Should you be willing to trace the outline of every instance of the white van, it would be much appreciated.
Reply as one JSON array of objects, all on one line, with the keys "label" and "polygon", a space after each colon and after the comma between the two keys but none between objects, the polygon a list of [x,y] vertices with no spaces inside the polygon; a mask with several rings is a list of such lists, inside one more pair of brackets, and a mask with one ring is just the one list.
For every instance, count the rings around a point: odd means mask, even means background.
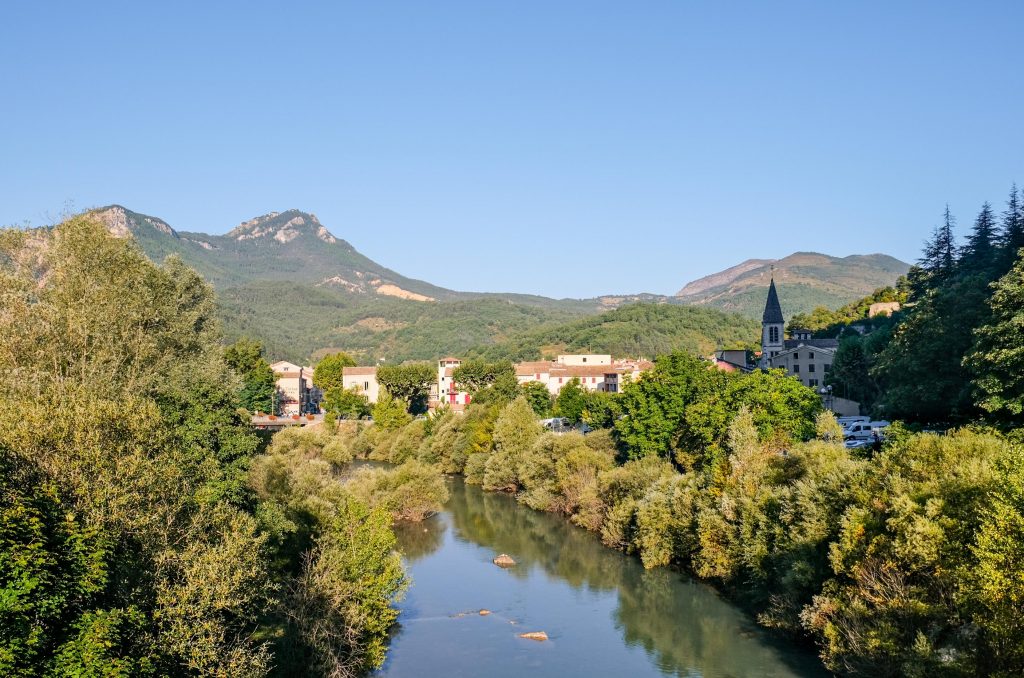
[{"label": "white van", "polygon": [[884,437],[884,429],[890,425],[890,422],[882,420],[876,421],[858,422],[851,425],[844,430],[844,438],[849,439],[863,439],[861,440],[873,439],[877,436]]},{"label": "white van", "polygon": [[837,421],[841,426],[846,427],[855,423],[866,422],[870,422],[870,417],[866,416],[846,416],[842,417],[838,417]]}]

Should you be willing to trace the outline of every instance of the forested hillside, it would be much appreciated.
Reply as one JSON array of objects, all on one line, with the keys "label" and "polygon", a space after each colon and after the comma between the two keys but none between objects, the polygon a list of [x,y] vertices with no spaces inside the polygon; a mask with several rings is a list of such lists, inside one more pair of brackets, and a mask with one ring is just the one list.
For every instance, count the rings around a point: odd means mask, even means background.
[{"label": "forested hillside", "polygon": [[634,304],[593,316],[588,316],[567,322],[543,326],[516,334],[491,346],[478,346],[471,354],[489,359],[533,360],[568,352],[608,353],[618,357],[653,357],[679,350],[706,355],[720,347],[752,347],[758,341],[760,325],[751,319],[713,309],[663,304]]}]

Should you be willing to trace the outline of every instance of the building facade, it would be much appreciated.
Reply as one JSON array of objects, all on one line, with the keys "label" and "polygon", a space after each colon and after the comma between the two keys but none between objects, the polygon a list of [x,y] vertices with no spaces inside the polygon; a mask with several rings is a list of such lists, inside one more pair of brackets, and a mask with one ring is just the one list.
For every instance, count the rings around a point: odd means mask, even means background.
[{"label": "building facade", "polygon": [[377,402],[380,389],[376,376],[377,367],[372,366],[368,367],[343,367],[343,381],[342,385],[345,390],[352,390],[366,397],[371,404]]},{"label": "building facade", "polygon": [[319,412],[322,393],[313,383],[313,368],[309,366],[301,366],[285,361],[277,361],[270,366],[274,374],[276,386],[276,409],[281,413],[286,415],[312,413]]}]

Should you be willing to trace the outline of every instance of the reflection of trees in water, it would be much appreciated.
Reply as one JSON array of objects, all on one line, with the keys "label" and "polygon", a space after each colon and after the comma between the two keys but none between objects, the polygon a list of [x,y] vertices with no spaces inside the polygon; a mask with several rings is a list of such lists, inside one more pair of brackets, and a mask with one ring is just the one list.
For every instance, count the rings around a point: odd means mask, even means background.
[{"label": "reflection of trees in water", "polygon": [[511,496],[494,493],[486,493],[476,487],[455,484],[451,488],[451,496],[447,505],[457,536],[470,541],[513,556],[519,565],[509,571],[513,576],[526,577],[530,566],[536,565],[578,588],[583,586],[604,591],[619,586],[624,558],[601,545],[594,535],[573,526],[560,517],[519,506]]},{"label": "reflection of trees in water", "polygon": [[[509,572],[523,578],[534,564],[577,588],[585,587],[596,590],[617,590],[619,604],[614,616],[627,644],[643,647],[663,670],[690,676],[694,670],[722,675],[773,675],[769,667],[778,665],[779,659],[794,661],[793,671],[799,675],[824,675],[812,657],[791,651],[775,651],[758,640],[743,636],[763,635],[754,623],[718,597],[710,589],[668,569],[645,571],[639,561],[603,546],[597,537],[559,517],[518,505],[513,498],[456,483],[450,487],[451,497],[447,505],[457,537],[513,556],[520,564]],[[774,675],[786,675],[782,669]]]},{"label": "reflection of trees in water", "polygon": [[420,522],[399,522],[394,524],[393,529],[398,540],[399,549],[407,562],[411,563],[431,554],[439,549],[443,543],[443,537],[447,526],[440,516],[435,516]]}]

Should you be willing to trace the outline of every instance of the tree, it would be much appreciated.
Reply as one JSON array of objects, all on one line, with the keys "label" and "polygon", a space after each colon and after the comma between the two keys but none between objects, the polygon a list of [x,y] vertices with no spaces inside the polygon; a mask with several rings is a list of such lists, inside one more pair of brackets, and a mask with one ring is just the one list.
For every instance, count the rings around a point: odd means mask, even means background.
[{"label": "tree", "polygon": [[586,406],[586,393],[577,377],[572,377],[569,382],[563,385],[555,400],[554,410],[556,415],[567,419],[570,423],[575,424],[581,422]]},{"label": "tree", "polygon": [[314,368],[313,383],[325,393],[330,389],[343,388],[343,368],[356,366],[355,360],[345,352],[338,352],[326,356],[320,360]]},{"label": "tree", "polygon": [[1024,621],[1020,612],[1024,607],[1024,451],[1017,447],[998,465],[999,483],[990,505],[984,511],[983,520],[972,549],[978,563],[960,572],[961,595],[965,600],[979,604],[973,618],[983,634],[986,650],[983,654],[985,664],[1003,671],[1005,675],[1024,675]]},{"label": "tree", "polygon": [[1020,258],[1014,266],[995,286],[995,290],[989,303],[992,314],[990,321],[977,329],[973,351],[963,361],[976,375],[974,384],[980,397],[980,406],[1002,422],[1015,426],[1024,426],[1024,258]]},{"label": "tree", "polygon": [[940,279],[953,275],[956,263],[956,245],[953,230],[955,222],[947,203],[943,216],[943,224],[934,230],[931,240],[926,242],[922,256],[918,263],[925,272]]},{"label": "tree", "polygon": [[692,354],[677,352],[657,358],[653,369],[645,373],[636,381],[623,389],[622,405],[624,416],[615,424],[615,436],[631,460],[652,455],[671,458],[677,444],[686,406],[698,397],[699,393],[709,387],[709,382],[718,377],[709,374],[708,365]]},{"label": "tree", "polygon": [[999,269],[1001,273],[1009,270],[1020,255],[1020,251],[1024,246],[1024,191],[1019,199],[1016,184],[1013,184],[1007,204],[1007,208],[1003,215],[1002,226],[999,241],[1001,265]]},{"label": "tree", "polygon": [[589,391],[584,393],[584,408],[581,418],[587,425],[594,429],[611,429],[622,412],[619,394],[600,391]]},{"label": "tree", "polygon": [[960,267],[966,272],[971,273],[990,274],[996,262],[996,249],[997,227],[990,203],[985,202],[974,224],[972,231],[968,236],[960,257]]},{"label": "tree", "polygon": [[553,400],[551,394],[546,385],[540,382],[532,381],[521,385],[520,390],[531,406],[538,417],[546,417],[550,415],[552,410]]},{"label": "tree", "polygon": [[339,418],[352,419],[358,419],[370,414],[371,408],[366,396],[359,392],[358,388],[346,389],[335,387],[328,390],[324,395],[323,405],[325,412]]},{"label": "tree", "polygon": [[509,375],[515,380],[514,367],[510,361],[487,362],[483,360],[471,359],[465,361],[453,370],[452,380],[461,386],[466,391],[475,397],[476,392],[493,384],[503,375]]},{"label": "tree", "polygon": [[379,396],[372,409],[372,414],[375,425],[384,430],[396,430],[413,420],[408,411],[408,405],[404,400],[395,397],[385,390]]},{"label": "tree", "polygon": [[240,404],[251,412],[271,412],[273,408],[276,383],[273,372],[264,356],[263,343],[243,338],[226,348],[224,356],[227,364],[242,380],[242,387],[238,394]]},{"label": "tree", "polygon": [[436,381],[437,375],[432,365],[425,363],[413,363],[404,365],[381,366],[377,370],[377,380],[388,392],[392,397],[407,402],[409,413],[416,414],[425,412],[427,408],[427,402],[430,386]]}]

